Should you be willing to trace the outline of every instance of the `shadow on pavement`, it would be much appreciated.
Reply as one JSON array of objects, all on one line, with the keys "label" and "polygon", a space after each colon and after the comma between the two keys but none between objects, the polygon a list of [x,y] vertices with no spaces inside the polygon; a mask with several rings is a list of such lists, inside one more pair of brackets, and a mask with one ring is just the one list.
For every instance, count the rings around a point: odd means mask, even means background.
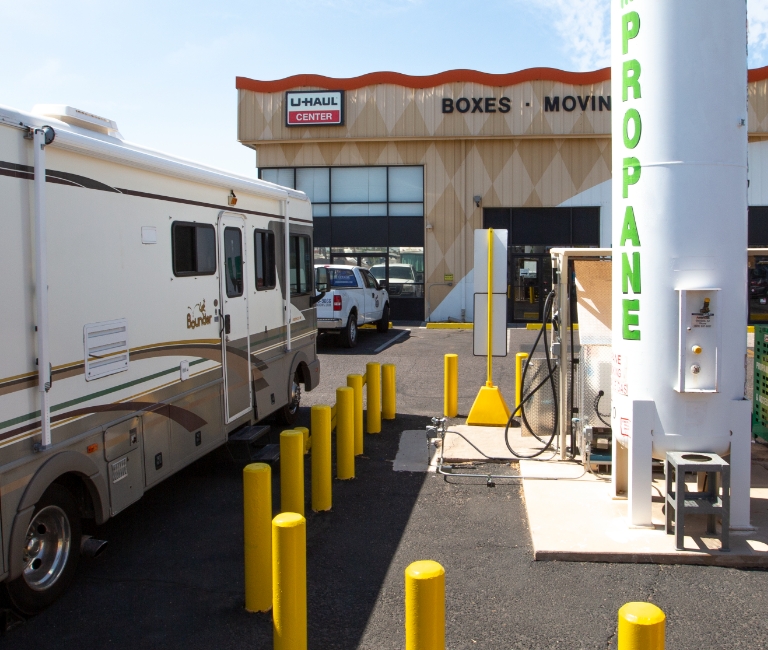
[{"label": "shadow on pavement", "polygon": [[[242,502],[242,469],[222,447],[147,492],[142,499],[93,532],[110,543],[106,553],[94,560],[83,559],[72,587],[60,600],[43,613],[10,632],[4,639],[4,648],[100,648],[272,648],[271,614],[249,614],[244,610]],[[321,514],[311,513],[309,455],[305,464],[307,514],[308,618],[309,648],[355,648],[361,638],[426,475],[392,472],[401,430],[426,427],[427,417],[401,415],[393,422],[384,422],[382,435],[365,435],[365,455],[356,459],[356,480],[333,483],[333,511]],[[279,513],[279,471],[273,471],[273,509]],[[308,424],[309,409],[302,408],[300,424]]]}]

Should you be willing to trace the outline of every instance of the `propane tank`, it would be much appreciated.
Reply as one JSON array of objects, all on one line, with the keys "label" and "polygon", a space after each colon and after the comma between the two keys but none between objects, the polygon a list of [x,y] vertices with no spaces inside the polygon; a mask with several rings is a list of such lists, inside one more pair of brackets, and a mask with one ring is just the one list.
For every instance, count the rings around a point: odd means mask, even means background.
[{"label": "propane tank", "polygon": [[663,460],[666,451],[698,451],[729,455],[734,436],[750,441],[744,406],[747,310],[747,99],[746,2],[742,0],[612,0],[612,173],[613,303],[612,427],[617,444],[627,447],[633,435],[633,404],[641,400],[655,409],[650,427],[652,456]]}]

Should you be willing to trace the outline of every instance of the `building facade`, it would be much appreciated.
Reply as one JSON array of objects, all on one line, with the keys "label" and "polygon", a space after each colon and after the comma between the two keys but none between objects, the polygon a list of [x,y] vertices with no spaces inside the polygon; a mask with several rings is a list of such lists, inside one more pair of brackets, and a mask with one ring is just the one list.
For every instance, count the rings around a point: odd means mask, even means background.
[{"label": "building facade", "polygon": [[[473,231],[482,227],[509,228],[508,322],[538,322],[551,279],[548,249],[554,246],[611,247],[611,110],[619,99],[611,96],[610,69],[576,74],[552,69],[530,69],[501,76],[460,69],[422,78],[384,72],[344,80],[303,74],[277,81],[259,81],[238,77],[238,140],[256,151],[260,177],[307,192],[314,208],[316,262],[363,264],[388,285],[394,319],[445,321],[473,320]],[[750,246],[768,246],[768,67],[749,71]],[[768,319],[768,258],[751,257],[752,320]]]}]

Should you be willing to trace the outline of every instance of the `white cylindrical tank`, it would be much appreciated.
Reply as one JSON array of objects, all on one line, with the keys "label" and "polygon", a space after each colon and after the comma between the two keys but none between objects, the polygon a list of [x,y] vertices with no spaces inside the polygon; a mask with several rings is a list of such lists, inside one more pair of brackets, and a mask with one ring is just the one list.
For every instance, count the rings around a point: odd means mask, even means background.
[{"label": "white cylindrical tank", "polygon": [[706,451],[727,455],[732,437],[735,402],[744,400],[747,310],[747,102],[746,9],[745,0],[614,0],[612,16],[613,318],[612,426],[616,440],[625,446],[632,434],[632,402],[653,401],[656,413],[652,436],[653,457],[664,458],[665,451]]}]

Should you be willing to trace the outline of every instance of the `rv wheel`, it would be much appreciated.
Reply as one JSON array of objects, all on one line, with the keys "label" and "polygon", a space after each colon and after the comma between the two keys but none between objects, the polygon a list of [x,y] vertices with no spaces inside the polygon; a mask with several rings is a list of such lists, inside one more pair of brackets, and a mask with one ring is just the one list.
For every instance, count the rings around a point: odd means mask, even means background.
[{"label": "rv wheel", "polygon": [[299,382],[300,378],[297,372],[292,379],[291,390],[288,404],[285,405],[278,413],[279,418],[285,425],[291,425],[295,423],[297,419],[301,396],[301,386]]},{"label": "rv wheel", "polygon": [[34,615],[50,605],[65,591],[73,579],[80,556],[81,526],[80,514],[74,498],[66,488],[53,484],[46,491],[36,505],[32,519],[27,530],[23,558],[26,566],[21,576],[6,585],[11,602],[16,609],[26,615]]}]

